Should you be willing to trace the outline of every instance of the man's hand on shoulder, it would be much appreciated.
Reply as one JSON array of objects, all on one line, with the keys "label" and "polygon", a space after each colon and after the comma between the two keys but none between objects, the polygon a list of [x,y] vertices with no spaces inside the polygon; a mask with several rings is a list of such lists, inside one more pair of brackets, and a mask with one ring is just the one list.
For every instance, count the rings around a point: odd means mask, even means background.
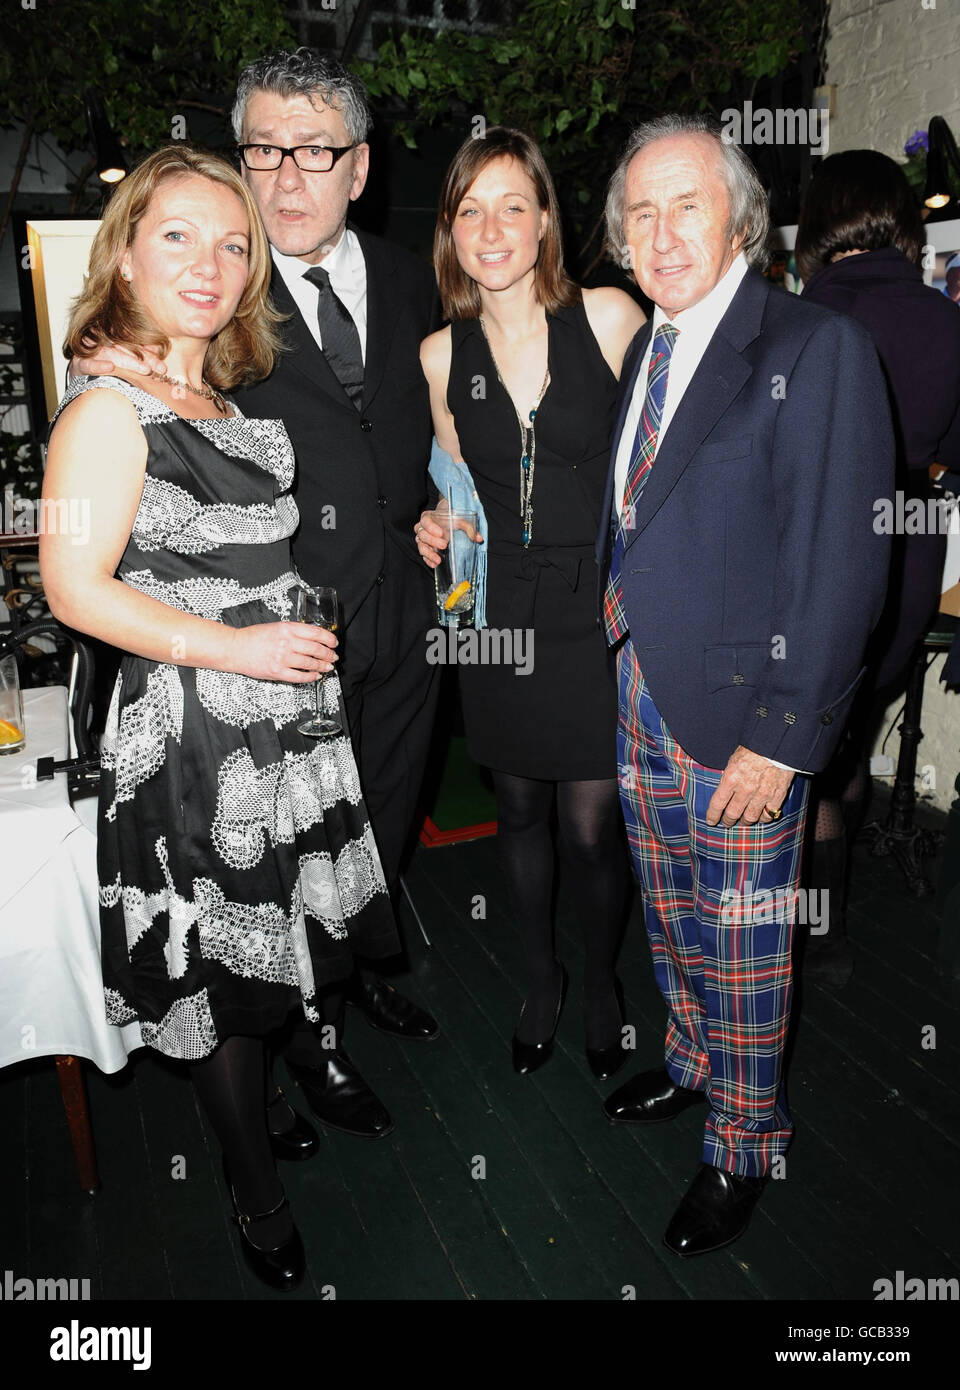
[{"label": "man's hand on shoulder", "polygon": [[111,375],[120,370],[131,373],[149,375],[151,371],[164,372],[164,362],[157,353],[148,348],[142,349],[142,359],[132,351],[118,344],[108,344],[90,350],[94,354],[88,357],[76,358],[72,361],[69,374],[71,378],[76,375]]},{"label": "man's hand on shoulder", "polygon": [[742,820],[751,825],[761,821],[768,824],[771,818],[763,815],[766,807],[775,812],[779,810],[788,792],[794,776],[792,771],[778,766],[766,758],[742,746],[738,746],[729,759],[718,786],[709,804],[706,815],[706,824],[714,826],[719,823],[729,829]]}]

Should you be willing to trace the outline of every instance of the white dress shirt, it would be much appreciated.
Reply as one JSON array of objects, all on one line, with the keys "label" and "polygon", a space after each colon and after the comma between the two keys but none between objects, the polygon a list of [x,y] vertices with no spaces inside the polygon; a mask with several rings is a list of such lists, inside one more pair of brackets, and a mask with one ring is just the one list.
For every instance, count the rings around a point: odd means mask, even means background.
[{"label": "white dress shirt", "polygon": [[[367,302],[366,264],[358,239],[351,229],[345,228],[337,244],[320,263],[329,274],[331,286],[351,316],[358,330],[362,358],[365,366],[366,354]],[[318,318],[319,288],[303,277],[311,267],[301,259],[283,254],[272,248],[273,259],[278,271],[318,346],[322,347]]]},{"label": "white dress shirt", "polygon": [[662,323],[671,322],[678,330],[670,361],[664,405],[654,458],[682,399],[722,318],[728,309],[748,267],[744,253],[739,253],[721,279],[703,299],[689,308],[678,312],[671,321],[660,306],[655,307],[652,321],[653,330],[636,379],[632,399],[626,415],[615,466],[614,494],[618,515],[622,509],[623,494],[646,392],[647,377],[654,336]]},{"label": "white dress shirt", "polygon": [[[618,515],[622,509],[623,494],[646,391],[647,375],[654,337],[661,324],[671,321],[678,330],[670,361],[665,398],[654,458],[684,395],[720,322],[730,305],[749,266],[742,251],[736,257],[723,277],[703,299],[689,308],[678,312],[672,319],[657,305],[654,310],[651,337],[637,376],[631,401],[625,419],[615,465],[614,493]],[[799,770],[772,759],[766,759],[775,766],[794,772]]]}]

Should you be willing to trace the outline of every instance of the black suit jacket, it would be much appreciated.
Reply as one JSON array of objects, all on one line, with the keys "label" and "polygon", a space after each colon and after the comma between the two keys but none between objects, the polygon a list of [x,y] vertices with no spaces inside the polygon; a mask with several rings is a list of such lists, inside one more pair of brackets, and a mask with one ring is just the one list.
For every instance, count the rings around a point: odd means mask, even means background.
[{"label": "black suit jacket", "polygon": [[422,579],[422,567],[413,538],[413,527],[427,501],[427,474],[432,434],[428,389],[419,361],[419,342],[440,325],[439,303],[431,267],[403,248],[355,229],[366,262],[367,284],[367,336],[362,411],[352,404],[312,336],[275,268],[270,289],[277,309],[292,316],[281,326],[286,347],[269,378],[232,392],[241,410],[249,416],[283,420],[298,459],[294,493],[301,518],[293,543],[294,562],[307,582],[335,584],[340,594],[345,623],[349,623],[384,569],[386,545],[396,545]]}]

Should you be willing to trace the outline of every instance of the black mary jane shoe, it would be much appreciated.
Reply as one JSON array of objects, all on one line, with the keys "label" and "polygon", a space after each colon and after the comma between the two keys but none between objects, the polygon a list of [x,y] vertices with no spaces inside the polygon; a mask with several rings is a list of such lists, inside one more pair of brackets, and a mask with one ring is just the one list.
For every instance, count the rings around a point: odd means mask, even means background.
[{"label": "black mary jane shoe", "polygon": [[585,1045],[585,1053],[586,1059],[594,1076],[601,1080],[607,1079],[614,1075],[626,1061],[627,1053],[623,1046],[622,1033],[624,1015],[622,991],[618,980],[615,986],[616,999],[619,1011],[620,1025],[616,1042],[603,1048],[595,1048]]},{"label": "black mary jane shoe", "polygon": [[[268,1130],[272,1152],[275,1158],[295,1161],[308,1159],[316,1153],[319,1147],[319,1139],[314,1127],[290,1106],[282,1089],[278,1086],[275,1094],[267,1105],[268,1119]],[[292,1127],[280,1133],[275,1133],[269,1129],[269,1114],[272,1107],[280,1101],[285,1101],[295,1117]]]},{"label": "black mary jane shoe", "polygon": [[247,1264],[253,1274],[264,1283],[282,1291],[293,1290],[299,1285],[305,1272],[305,1252],[299,1233],[295,1225],[290,1237],[272,1249],[264,1250],[254,1245],[247,1234],[247,1228],[250,1224],[274,1215],[290,1205],[286,1196],[270,1211],[254,1215],[244,1214],[239,1207],[224,1155],[223,1171],[233,1207],[234,1218],[238,1226],[241,1248]]},{"label": "black mary jane shoe", "polygon": [[[521,1042],[515,1030],[512,1041],[512,1058],[514,1071],[520,1075],[528,1075],[542,1067],[552,1057],[554,1039],[567,988],[567,976],[566,971],[561,964],[561,986],[552,1029],[548,1039],[532,1044]],[[521,1014],[520,1023],[523,1018],[524,1005]]]}]

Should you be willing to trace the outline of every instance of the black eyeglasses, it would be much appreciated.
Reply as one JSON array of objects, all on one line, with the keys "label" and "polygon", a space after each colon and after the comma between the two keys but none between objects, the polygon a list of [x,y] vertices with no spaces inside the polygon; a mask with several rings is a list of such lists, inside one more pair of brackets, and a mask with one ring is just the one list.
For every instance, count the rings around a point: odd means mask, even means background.
[{"label": "black eyeglasses", "polygon": [[355,143],[344,147],[325,147],[321,145],[305,145],[289,148],[265,144],[241,144],[236,147],[246,167],[254,171],[270,171],[279,169],[286,155],[292,157],[298,168],[307,172],[328,172],[345,153],[357,147]]}]

